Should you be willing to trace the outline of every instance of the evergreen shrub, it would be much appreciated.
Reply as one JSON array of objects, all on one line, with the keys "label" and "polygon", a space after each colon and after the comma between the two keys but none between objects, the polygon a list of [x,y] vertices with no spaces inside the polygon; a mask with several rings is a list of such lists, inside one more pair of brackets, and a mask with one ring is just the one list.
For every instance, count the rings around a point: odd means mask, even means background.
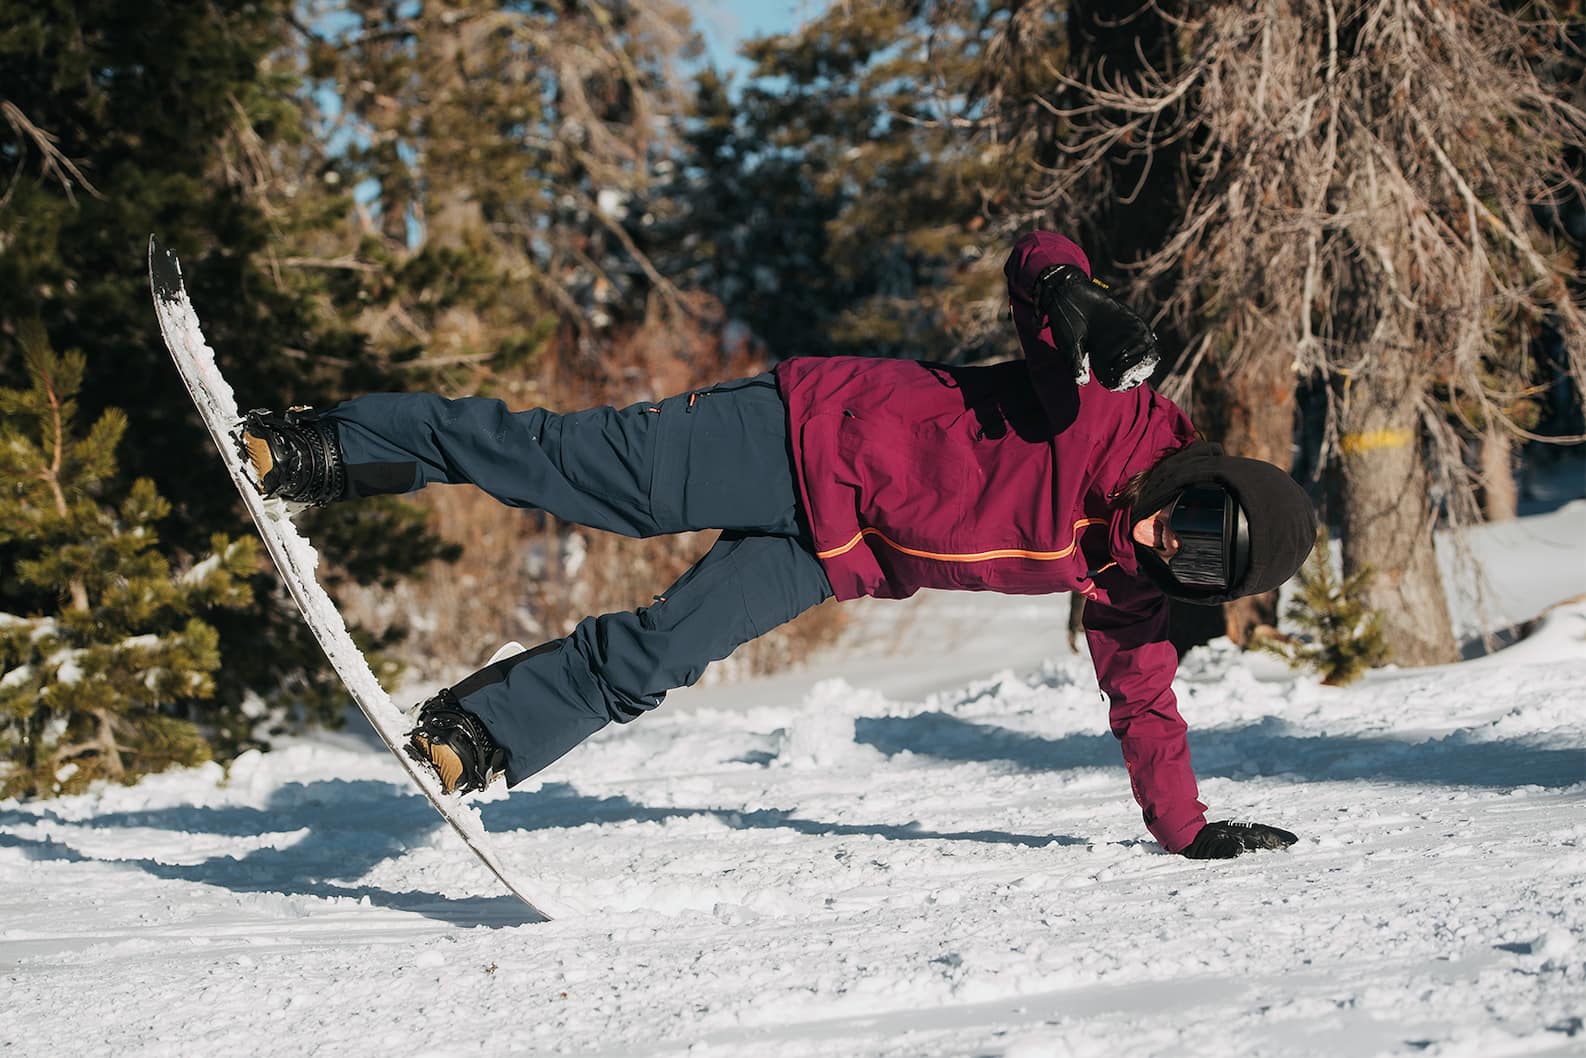
[{"label": "evergreen shrub", "polygon": [[1319,533],[1316,546],[1299,575],[1297,589],[1285,607],[1285,618],[1299,633],[1298,637],[1266,633],[1254,640],[1258,648],[1286,659],[1295,669],[1309,669],[1320,674],[1325,685],[1342,686],[1353,682],[1369,669],[1387,662],[1390,653],[1382,625],[1382,615],[1363,603],[1365,587],[1377,571],[1367,566],[1347,576],[1336,574],[1329,537],[1324,527]]},{"label": "evergreen shrub", "polygon": [[211,536],[208,553],[175,570],[159,549],[155,526],[171,509],[146,477],[125,484],[117,475],[116,450],[128,423],[119,409],[106,409],[86,431],[78,427],[75,400],[86,359],[76,350],[60,356],[50,349],[41,324],[23,325],[20,336],[30,387],[0,390],[0,541],[16,562],[5,575],[5,599],[24,613],[0,612],[0,796],[42,796],[78,792],[99,777],[128,782],[171,766],[197,764],[212,756],[201,703],[214,694],[214,673],[221,664],[218,634],[201,616],[209,610],[244,607],[253,599],[249,579],[257,564],[256,540]]}]

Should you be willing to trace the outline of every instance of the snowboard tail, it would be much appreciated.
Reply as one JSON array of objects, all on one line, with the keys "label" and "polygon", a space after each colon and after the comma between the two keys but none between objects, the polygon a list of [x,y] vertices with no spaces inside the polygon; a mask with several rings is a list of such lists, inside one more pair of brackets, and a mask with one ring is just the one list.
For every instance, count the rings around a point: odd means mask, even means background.
[{"label": "snowboard tail", "polygon": [[150,282],[159,325],[170,354],[250,514],[270,556],[310,629],[358,707],[419,789],[488,869],[542,921],[550,917],[531,899],[495,855],[476,811],[442,792],[435,777],[409,760],[404,750],[406,719],[379,685],[360,649],[355,645],[337,608],[317,579],[318,554],[290,521],[287,504],[263,500],[245,469],[232,432],[241,420],[233,391],[219,371],[186,291],[178,258],[151,236],[149,251]]}]

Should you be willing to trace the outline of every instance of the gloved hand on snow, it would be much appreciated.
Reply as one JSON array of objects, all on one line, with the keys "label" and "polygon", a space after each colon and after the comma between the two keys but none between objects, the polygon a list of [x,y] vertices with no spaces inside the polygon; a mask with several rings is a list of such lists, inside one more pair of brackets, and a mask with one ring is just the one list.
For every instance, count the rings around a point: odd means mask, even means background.
[{"label": "gloved hand on snow", "polygon": [[1116,391],[1129,390],[1147,380],[1159,361],[1155,336],[1142,318],[1107,293],[1102,285],[1089,278],[1079,267],[1065,264],[1048,267],[1036,280],[1035,301],[1045,316],[1056,346],[1071,357],[1076,381],[1082,385],[1089,381],[1092,370],[1103,387]]},{"label": "gloved hand on snow", "polygon": [[1297,835],[1282,829],[1257,823],[1229,821],[1208,822],[1196,835],[1190,844],[1182,850],[1182,855],[1192,859],[1222,859],[1235,857],[1246,851],[1286,849],[1298,840]]}]

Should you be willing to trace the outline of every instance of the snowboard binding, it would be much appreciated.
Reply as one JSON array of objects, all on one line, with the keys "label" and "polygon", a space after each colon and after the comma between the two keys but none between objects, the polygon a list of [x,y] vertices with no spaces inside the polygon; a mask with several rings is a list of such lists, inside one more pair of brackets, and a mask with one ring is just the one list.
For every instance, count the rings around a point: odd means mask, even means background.
[{"label": "snowboard binding", "polygon": [[248,411],[235,436],[239,452],[252,471],[255,485],[262,497],[312,507],[322,507],[345,495],[347,484],[345,466],[333,423],[323,420],[309,407],[294,407],[281,414],[261,409]]},{"label": "snowboard binding", "polygon": [[451,689],[443,689],[419,707],[416,727],[408,733],[405,751],[410,758],[430,769],[437,777],[445,794],[464,793],[485,789],[505,768],[505,753],[478,718],[461,707]]}]

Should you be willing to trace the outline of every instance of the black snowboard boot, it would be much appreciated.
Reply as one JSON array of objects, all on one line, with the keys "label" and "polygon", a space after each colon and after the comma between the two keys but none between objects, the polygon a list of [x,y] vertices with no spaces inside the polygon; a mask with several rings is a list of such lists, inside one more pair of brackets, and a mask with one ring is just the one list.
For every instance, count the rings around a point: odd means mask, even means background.
[{"label": "black snowboard boot", "polygon": [[461,707],[451,690],[443,689],[419,707],[416,727],[409,734],[405,748],[409,757],[433,770],[445,793],[484,790],[505,767],[505,752],[497,744],[479,718]]},{"label": "black snowboard boot", "polygon": [[252,468],[256,487],[266,499],[278,498],[290,503],[321,507],[344,496],[346,488],[346,470],[333,423],[322,421],[311,408],[297,407],[280,414],[265,410],[252,410],[247,413],[237,434],[239,451]]}]

